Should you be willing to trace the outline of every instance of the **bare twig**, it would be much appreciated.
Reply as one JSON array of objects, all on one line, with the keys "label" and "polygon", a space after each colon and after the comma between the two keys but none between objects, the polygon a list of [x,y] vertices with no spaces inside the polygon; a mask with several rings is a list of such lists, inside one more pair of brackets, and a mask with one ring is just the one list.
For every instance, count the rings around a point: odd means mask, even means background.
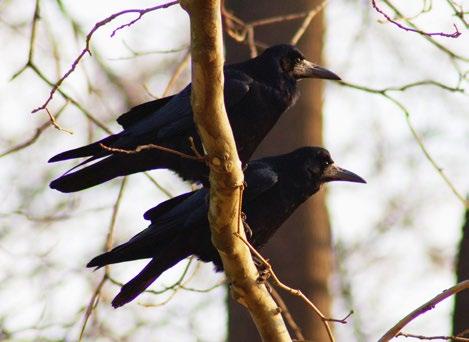
[{"label": "bare twig", "polygon": [[406,325],[419,316],[434,308],[437,304],[449,297],[461,291],[469,289],[469,280],[466,280],[444,291],[433,298],[410,313],[402,319],[381,337],[378,342],[387,342],[398,334]]},{"label": "bare twig", "polygon": [[52,99],[55,93],[60,86],[67,77],[74,71],[81,60],[88,52],[91,56],[90,43],[91,39],[94,33],[100,28],[104,26],[115,19],[123,15],[134,13],[138,14],[137,18],[126,24],[120,26],[114,30],[111,36],[113,36],[117,30],[127,27],[133,24],[141,18],[145,14],[161,9],[167,8],[172,6],[178,4],[178,1],[174,1],[163,4],[151,7],[144,9],[129,9],[118,12],[96,23],[95,25],[87,35],[86,40],[85,48],[81,52],[77,58],[73,61],[70,67],[66,72],[53,86],[49,94],[49,96],[43,104],[32,111],[32,113],[35,113],[46,108]]},{"label": "bare twig", "polygon": [[154,177],[147,172],[144,172],[145,177],[153,184],[162,192],[169,198],[171,198],[175,196],[169,191],[159,184]]},{"label": "bare twig", "polygon": [[132,48],[124,41],[123,42],[124,46],[131,52],[131,55],[127,56],[108,58],[108,60],[117,61],[134,59],[138,57],[142,57],[152,55],[177,53],[188,49],[188,47],[187,46],[183,46],[179,48],[169,49],[159,50],[141,51],[137,51]]},{"label": "bare twig", "polygon": [[[37,67],[33,60],[34,58],[34,46],[36,34],[35,35],[37,22],[40,18],[39,13],[40,9],[39,4],[39,0],[37,0],[32,23],[32,31],[29,46],[28,61],[21,69],[12,76],[13,79],[20,75],[25,70],[29,68],[42,80],[51,87],[54,87],[54,83],[46,77],[44,73]],[[57,87],[56,91],[69,103],[76,107],[79,111],[83,113],[85,117],[98,127],[108,134],[112,134],[111,130],[103,123],[95,117],[78,102],[64,91]],[[144,174],[155,186],[169,197],[173,195],[160,185],[152,176],[145,172]],[[76,27],[76,24],[73,20],[72,22]],[[60,109],[59,112],[56,116],[58,117],[60,113]],[[49,122],[53,125],[53,121]],[[3,153],[1,156],[7,155]],[[8,153],[12,153],[7,151]]]},{"label": "bare twig", "polygon": [[447,340],[459,342],[469,342],[469,338],[465,338],[454,336],[427,336],[404,333],[400,332],[402,333],[397,334],[396,337],[415,338],[415,339],[426,340]]},{"label": "bare twig", "polygon": [[168,96],[174,85],[182,73],[187,67],[190,60],[190,50],[188,50],[181,61],[178,65],[175,71],[171,77],[164,91],[163,92],[163,97]]},{"label": "bare twig", "polygon": [[401,29],[407,31],[413,32],[428,36],[439,36],[453,38],[458,38],[461,34],[458,29],[456,25],[457,24],[453,24],[455,31],[452,33],[436,32],[427,32],[413,28],[409,27],[407,27],[401,24],[394,20],[382,10],[380,9],[376,3],[376,0],[371,0],[372,5],[374,9],[384,17],[385,17],[387,21],[395,25]]},{"label": "bare twig", "polygon": [[275,285],[284,290],[295,296],[299,297],[310,307],[311,307],[323,323],[328,335],[331,342],[334,342],[335,340],[328,322],[333,322],[345,324],[347,323],[347,319],[353,314],[353,310],[342,319],[329,318],[324,315],[317,306],[298,289],[294,289],[284,284],[277,276],[273,270],[272,266],[247,240],[239,234],[235,233],[235,235],[245,243],[250,249],[252,254],[256,256],[263,264],[265,266],[267,275],[271,277]]},{"label": "bare twig", "polygon": [[133,149],[127,149],[113,148],[105,145],[101,143],[100,146],[104,149],[111,152],[115,153],[130,154],[135,154],[143,151],[152,150],[159,150],[177,155],[183,158],[188,159],[199,161],[204,161],[205,158],[198,156],[194,156],[186,154],[182,152],[177,151],[173,149],[154,144],[141,145]]},{"label": "bare twig", "polygon": [[303,341],[305,340],[305,338],[300,327],[298,325],[291,314],[286,304],[283,300],[281,296],[276,290],[275,288],[270,285],[269,286],[269,291],[281,310],[283,316],[293,332],[295,334],[296,340]]},{"label": "bare twig", "polygon": [[239,43],[246,43],[250,49],[250,56],[253,57],[257,56],[257,47],[266,48],[265,44],[258,42],[254,39],[255,33],[255,28],[260,26],[271,25],[287,21],[302,19],[304,18],[300,26],[291,39],[291,44],[295,45],[301,38],[315,16],[324,9],[329,0],[325,0],[311,11],[305,11],[303,12],[271,17],[255,20],[251,22],[245,22],[223,7],[222,12],[226,24],[225,29],[229,36]]},{"label": "bare twig", "polygon": [[[469,58],[462,55],[458,54],[451,50],[446,47],[439,42],[435,40],[433,36],[423,34],[422,37],[423,37],[432,44],[452,58],[467,62],[469,61]],[[411,21],[406,19],[404,15],[397,9],[391,1],[387,0],[382,0],[395,14],[396,16],[400,17],[404,21],[411,27],[416,31],[423,31]]]},{"label": "bare twig", "polygon": [[[407,125],[419,147],[427,159],[460,202],[467,208],[469,208],[469,202],[456,187],[449,178],[430,153],[414,127],[410,119],[411,115],[407,108],[400,102],[388,94],[389,91],[403,91],[420,83],[418,82],[398,88],[375,89],[355,84],[343,82],[340,82],[340,84],[351,88],[360,90],[374,94],[378,94],[383,96],[395,105],[403,112]],[[438,86],[444,88],[449,88],[440,83],[431,81],[421,81],[420,85],[426,84]]]},{"label": "bare twig", "polygon": [[191,150],[193,151],[195,156],[200,159],[205,159],[206,157],[207,156],[203,154],[198,151],[193,138],[191,135],[189,138],[189,142]]},{"label": "bare twig", "polygon": [[[105,271],[101,280],[96,288],[86,309],[84,314],[83,323],[80,332],[79,341],[82,341],[85,331],[87,323],[97,305],[98,304],[102,288],[105,283],[109,278],[109,267],[107,264],[105,267]],[[104,251],[109,251],[112,247],[116,220],[117,216],[123,196],[127,177],[124,177],[122,180],[118,195],[114,204],[109,227],[107,235],[105,242]]]},{"label": "bare twig", "polygon": [[463,6],[459,4],[457,4],[452,0],[446,0],[449,6],[453,9],[454,13],[454,15],[460,19],[460,20],[464,25],[466,29],[469,28],[469,25],[465,18],[465,13],[463,9]]},{"label": "bare twig", "polygon": [[304,34],[312,21],[313,18],[325,8],[329,1],[330,0],[324,0],[323,2],[310,11],[303,21],[301,25],[294,35],[291,40],[291,44],[296,46],[298,42]]},{"label": "bare twig", "polygon": [[[12,147],[5,151],[0,153],[0,158],[4,157],[12,153],[18,152],[19,151],[30,146],[36,142],[44,131],[53,123],[51,121],[47,121],[37,128],[36,131],[33,136],[29,139],[19,144]],[[65,109],[69,103],[68,100],[58,111],[55,118],[57,119]]]},{"label": "bare twig", "polygon": [[50,119],[51,124],[58,130],[61,131],[65,132],[69,134],[73,134],[74,133],[70,130],[62,128],[57,122],[55,118],[50,112],[47,108],[45,109]]}]

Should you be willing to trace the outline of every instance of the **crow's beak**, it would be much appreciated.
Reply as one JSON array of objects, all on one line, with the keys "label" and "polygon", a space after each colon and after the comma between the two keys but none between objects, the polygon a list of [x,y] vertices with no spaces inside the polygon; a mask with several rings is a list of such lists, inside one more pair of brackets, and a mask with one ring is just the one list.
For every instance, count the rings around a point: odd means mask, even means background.
[{"label": "crow's beak", "polygon": [[334,164],[329,164],[324,171],[322,178],[323,182],[338,181],[344,181],[362,183],[366,183],[366,181],[362,178],[356,174],[350,171],[343,169],[339,167]]},{"label": "crow's beak", "polygon": [[316,78],[323,79],[338,80],[342,79],[334,73],[326,69],[306,60],[302,60],[302,61],[294,66],[293,73],[294,77],[299,78],[297,79],[304,78]]}]

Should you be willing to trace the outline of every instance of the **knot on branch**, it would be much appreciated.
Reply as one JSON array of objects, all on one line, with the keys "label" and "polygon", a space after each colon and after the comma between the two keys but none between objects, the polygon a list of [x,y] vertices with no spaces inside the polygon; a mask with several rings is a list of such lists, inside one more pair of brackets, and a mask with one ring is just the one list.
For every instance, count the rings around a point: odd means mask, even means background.
[{"label": "knot on branch", "polygon": [[[219,175],[225,175],[230,177],[227,179],[223,182],[225,188],[229,189],[231,191],[234,189],[239,188],[244,189],[244,179],[241,166],[241,162],[237,159],[233,159],[229,153],[226,152],[221,155],[217,155],[211,156],[206,157],[206,161],[211,171]],[[237,169],[241,170],[238,173]]]},{"label": "knot on branch", "polygon": [[237,302],[247,308],[248,308],[248,305],[244,298],[245,298],[246,295],[240,286],[237,286],[235,282],[234,282],[230,284],[230,290],[232,298]]},{"label": "knot on branch", "polygon": [[210,158],[209,159],[209,165],[213,170],[214,171],[220,173],[230,173],[233,167],[233,163],[230,157],[230,153],[225,152],[222,156],[214,156]]}]

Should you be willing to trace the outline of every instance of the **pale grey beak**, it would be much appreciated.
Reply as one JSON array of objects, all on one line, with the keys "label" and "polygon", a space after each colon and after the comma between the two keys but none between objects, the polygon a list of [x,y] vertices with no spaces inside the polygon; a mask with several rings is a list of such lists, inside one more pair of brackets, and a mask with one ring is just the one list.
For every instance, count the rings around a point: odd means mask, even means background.
[{"label": "pale grey beak", "polygon": [[334,73],[326,69],[306,60],[302,60],[301,62],[295,65],[293,69],[293,76],[299,79],[302,78],[314,78],[334,80],[341,80],[341,78]]},{"label": "pale grey beak", "polygon": [[362,183],[366,183],[366,181],[362,178],[356,174],[352,172],[345,169],[343,169],[339,167],[334,164],[329,164],[324,171],[322,178],[323,182],[338,181],[342,181]]}]

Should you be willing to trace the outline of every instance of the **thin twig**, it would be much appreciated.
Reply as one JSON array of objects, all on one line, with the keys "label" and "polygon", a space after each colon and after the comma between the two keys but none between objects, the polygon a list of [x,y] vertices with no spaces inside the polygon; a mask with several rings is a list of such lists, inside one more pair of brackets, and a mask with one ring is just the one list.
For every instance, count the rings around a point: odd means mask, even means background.
[{"label": "thin twig", "polygon": [[[37,128],[33,136],[27,140],[19,144],[12,147],[5,151],[0,153],[0,158],[4,157],[12,153],[15,153],[21,150],[30,146],[36,142],[44,131],[53,123],[51,121],[47,121]],[[68,100],[59,110],[57,113],[55,118],[57,119],[65,109],[69,103]]]},{"label": "thin twig", "polygon": [[301,25],[294,35],[291,40],[291,44],[296,46],[298,42],[304,34],[307,29],[312,21],[313,18],[318,14],[325,8],[329,1],[330,0],[324,0],[322,3],[317,6],[312,10],[311,10],[303,21]]},{"label": "thin twig", "polygon": [[144,172],[145,177],[152,183],[162,192],[169,198],[171,198],[175,196],[169,191],[159,184],[154,177],[147,172]]},{"label": "thin twig", "polygon": [[452,182],[446,174],[441,166],[439,166],[426,147],[421,138],[414,127],[410,119],[410,114],[408,110],[401,103],[390,96],[386,95],[387,98],[394,103],[403,111],[405,115],[406,123],[418,145],[426,158],[451,190],[453,193],[461,202],[466,208],[469,208],[469,202],[456,188]]},{"label": "thin twig", "polygon": [[190,60],[190,50],[187,50],[183,58],[179,64],[178,65],[175,71],[167,84],[167,85],[163,93],[162,97],[167,97],[174,86],[174,85],[182,73],[188,66],[188,64]]},{"label": "thin twig", "polygon": [[[105,283],[109,278],[109,267],[107,264],[104,269],[105,271],[101,280],[95,290],[87,307],[85,311],[83,322],[80,332],[79,341],[82,341],[85,331],[87,323],[97,305],[98,304],[102,288]],[[108,252],[112,248],[115,229],[116,220],[117,216],[123,196],[126,183],[127,177],[123,177],[121,184],[115,203],[114,203],[109,227],[104,247],[104,251]]]},{"label": "thin twig", "polygon": [[168,54],[177,53],[188,49],[188,46],[183,46],[179,48],[170,49],[164,50],[159,50],[141,51],[137,51],[133,49],[124,41],[123,42],[124,46],[131,52],[131,56],[124,56],[120,57],[108,58],[108,60],[117,61],[134,59],[138,57],[142,57],[151,55],[164,54]]},{"label": "thin twig", "polygon": [[390,329],[380,338],[378,342],[386,342],[395,337],[406,325],[419,316],[434,308],[439,303],[449,297],[461,291],[469,289],[469,280],[466,280],[444,291],[433,298],[410,313],[402,319],[395,325]]},{"label": "thin twig", "polygon": [[91,39],[94,33],[100,28],[106,25],[110,22],[119,17],[126,14],[135,13],[139,14],[138,18],[126,24],[120,26],[114,30],[111,36],[113,36],[117,30],[127,27],[133,24],[140,19],[143,15],[157,10],[166,8],[170,7],[179,3],[178,1],[174,1],[151,7],[144,9],[129,9],[125,10],[115,13],[108,17],[96,23],[95,25],[87,35],[86,40],[85,48],[81,52],[78,57],[74,60],[70,67],[62,77],[55,83],[50,92],[48,97],[44,103],[40,106],[33,110],[32,113],[35,113],[46,108],[52,99],[55,93],[60,86],[67,77],[74,71],[81,60],[88,52],[91,56],[90,43]]},{"label": "thin twig", "polygon": [[[467,62],[469,61],[469,58],[466,57],[458,54],[450,50],[446,47],[437,41],[435,40],[433,36],[425,35],[425,34],[421,36],[423,37],[432,44],[439,49],[447,54],[452,58]],[[411,27],[416,31],[422,31],[419,27],[412,22],[413,21],[406,20],[405,16],[397,9],[391,1],[387,0],[382,0],[395,14],[397,16],[401,18]]]},{"label": "thin twig", "polygon": [[55,118],[46,107],[45,109],[50,119],[51,124],[52,124],[57,130],[65,132],[72,135],[73,133],[71,130],[65,129],[60,126],[57,122]]},{"label": "thin twig", "polygon": [[254,31],[254,27],[251,25],[246,25],[246,30],[247,36],[246,34],[247,39],[247,43],[249,47],[250,53],[250,57],[253,58],[257,57],[258,53],[257,48],[255,42],[254,35],[255,35]]},{"label": "thin twig", "polygon": [[380,9],[376,3],[376,0],[371,0],[372,5],[375,10],[379,13],[386,18],[387,21],[395,25],[401,29],[407,31],[413,32],[428,36],[439,36],[451,38],[458,38],[461,34],[458,29],[456,25],[457,24],[453,24],[455,30],[453,33],[435,32],[427,32],[413,28],[407,27],[401,24],[394,20],[382,10]]},{"label": "thin twig", "polygon": [[191,135],[188,139],[189,141],[190,147],[196,157],[200,159],[205,159],[206,157],[207,156],[203,154],[198,151],[193,138]]},{"label": "thin twig", "polygon": [[334,342],[335,340],[328,322],[333,322],[345,324],[347,323],[346,319],[347,320],[353,312],[352,310],[345,318],[341,319],[329,318],[324,315],[316,305],[303,294],[301,290],[292,288],[288,286],[281,282],[273,270],[271,265],[250,243],[239,234],[235,233],[235,235],[239,238],[248,246],[250,250],[263,264],[266,268],[266,272],[272,279],[274,284],[280,288],[288,292],[293,295],[301,298],[307,305],[311,307],[323,323],[329,338],[331,342]]},{"label": "thin twig", "polygon": [[300,327],[298,325],[291,314],[286,304],[283,300],[281,296],[275,289],[275,288],[270,285],[269,286],[269,290],[272,296],[281,310],[284,317],[287,323],[290,327],[295,335],[296,339],[296,340],[303,341],[305,340],[305,338]]},{"label": "thin twig", "polygon": [[[411,115],[407,108],[400,102],[388,94],[388,91],[392,91],[405,90],[409,88],[404,86],[400,88],[380,89],[375,89],[355,84],[343,82],[340,82],[340,84],[351,88],[360,90],[374,94],[378,94],[383,96],[399,108],[403,113],[408,127],[414,139],[423,153],[425,157],[447,185],[460,202],[467,208],[469,208],[469,202],[456,187],[446,174],[441,166],[436,161],[430,153],[414,127],[410,119]],[[421,84],[427,84],[436,85],[444,88],[443,85],[437,82],[425,81],[426,82]]]},{"label": "thin twig", "polygon": [[189,155],[182,152],[177,151],[173,149],[154,144],[141,145],[133,149],[127,149],[113,148],[100,143],[100,146],[104,149],[111,152],[115,153],[132,154],[136,154],[143,151],[150,150],[159,150],[177,155],[183,158],[198,161],[203,161],[206,159],[196,156]]},{"label": "thin twig", "polygon": [[397,334],[396,337],[415,338],[415,339],[426,340],[447,340],[459,342],[469,342],[469,338],[465,338],[454,336],[427,336],[404,333],[400,332],[402,333]]},{"label": "thin twig", "polygon": [[[112,134],[112,131],[103,123],[96,118],[88,111],[78,102],[69,95],[62,90],[58,88],[58,93],[65,99],[73,105],[83,113],[85,117],[98,127],[108,134]],[[174,196],[171,193],[159,184],[148,172],[144,172],[145,176],[166,195],[170,198]],[[38,69],[33,62],[29,67],[46,83],[52,87],[53,83],[45,77],[45,75]]]},{"label": "thin twig", "polygon": [[287,21],[296,20],[304,18],[302,24],[292,38],[291,44],[295,45],[302,36],[314,17],[326,6],[328,0],[325,0],[313,10],[290,14],[259,19],[251,22],[245,22],[223,7],[222,8],[222,14],[225,19],[225,29],[229,36],[239,43],[244,43],[248,45],[250,49],[250,54],[251,58],[257,56],[257,47],[265,48],[266,45],[254,39],[255,33],[255,28],[260,26],[271,25]]}]

